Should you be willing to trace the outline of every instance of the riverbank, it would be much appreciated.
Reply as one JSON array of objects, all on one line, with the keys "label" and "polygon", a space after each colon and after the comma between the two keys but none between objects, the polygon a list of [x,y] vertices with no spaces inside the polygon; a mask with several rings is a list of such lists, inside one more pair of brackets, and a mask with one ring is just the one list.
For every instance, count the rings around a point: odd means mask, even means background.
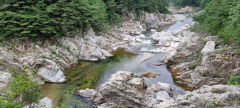
[{"label": "riverbank", "polygon": [[70,68],[81,60],[88,61],[96,61],[103,60],[109,57],[114,56],[110,53],[120,48],[124,48],[127,50],[131,50],[133,47],[147,43],[139,38],[143,35],[141,33],[149,28],[146,23],[158,22],[155,27],[168,25],[175,22],[175,18],[171,15],[167,15],[159,13],[141,13],[141,21],[136,21],[134,15],[131,15],[131,18],[119,25],[114,26],[110,28],[108,32],[98,35],[90,28],[88,32],[86,32],[85,36],[79,35],[72,37],[67,37],[55,38],[47,40],[41,41],[33,41],[29,40],[23,43],[16,39],[6,42],[2,42],[0,49],[1,72],[0,79],[2,79],[0,89],[7,87],[8,80],[3,80],[11,78],[9,71],[9,67],[15,67],[20,69],[24,69],[31,78],[33,80],[40,84],[44,84],[45,82],[54,83],[63,83],[68,79],[64,73],[66,69]]},{"label": "riverbank", "polygon": [[[153,93],[149,91],[156,89],[152,88],[157,83],[151,84],[144,81],[148,78],[143,78],[132,72],[127,72],[119,71],[111,76],[108,81],[104,83],[96,90],[90,89],[80,90],[79,94],[85,97],[94,103],[96,106],[106,108],[121,107],[119,106],[128,107],[147,107],[160,108],[197,107],[237,107],[239,98],[240,91],[239,86],[231,86],[225,85],[230,76],[238,74],[239,70],[239,54],[233,51],[239,44],[235,43],[232,45],[221,46],[221,41],[217,40],[217,37],[203,35],[192,31],[193,23],[187,24],[175,30],[167,29],[166,31],[156,32],[150,36],[157,45],[152,49],[145,49],[140,51],[156,53],[167,53],[167,56],[162,58],[160,61],[165,62],[172,72],[172,75],[177,75],[173,77],[178,85],[187,85],[192,92],[187,92],[183,95],[174,95],[173,89],[167,89],[172,92],[161,91],[161,86]],[[172,86],[168,82],[167,86]]]}]

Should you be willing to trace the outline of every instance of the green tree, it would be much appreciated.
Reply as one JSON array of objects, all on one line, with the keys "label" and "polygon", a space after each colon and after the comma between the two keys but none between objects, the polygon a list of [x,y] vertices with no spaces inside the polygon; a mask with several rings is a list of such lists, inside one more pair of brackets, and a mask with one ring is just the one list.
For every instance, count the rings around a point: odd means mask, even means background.
[{"label": "green tree", "polygon": [[238,0],[212,0],[208,3],[207,3],[202,13],[195,17],[193,18],[197,21],[200,22],[200,25],[205,28],[211,33],[214,35],[217,35],[223,39],[225,43],[231,42],[234,41],[240,41],[240,21],[239,23],[240,17],[240,1]]},{"label": "green tree", "polygon": [[74,35],[77,33],[82,33],[91,26],[96,32],[101,32],[105,30],[109,24],[120,23],[121,21],[121,16],[126,14],[130,12],[137,13],[140,11],[153,12],[167,12],[168,0],[5,0],[0,1],[0,39],[9,39],[17,37],[21,39],[26,39],[31,38],[35,39],[44,38]]}]

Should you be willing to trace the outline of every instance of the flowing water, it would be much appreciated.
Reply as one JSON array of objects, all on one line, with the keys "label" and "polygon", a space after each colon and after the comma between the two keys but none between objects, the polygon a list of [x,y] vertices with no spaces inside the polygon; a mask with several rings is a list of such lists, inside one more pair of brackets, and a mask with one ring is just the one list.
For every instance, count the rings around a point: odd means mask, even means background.
[{"label": "flowing water", "polygon": [[[53,99],[55,105],[64,103],[69,108],[81,108],[92,107],[90,102],[85,99],[81,97],[76,95],[71,95],[77,90],[87,88],[96,88],[100,85],[107,81],[112,75],[118,71],[129,71],[138,74],[145,72],[149,72],[161,74],[155,78],[146,78],[146,82],[150,84],[154,84],[158,82],[161,82],[169,84],[173,87],[175,93],[184,94],[184,90],[190,90],[192,89],[185,85],[178,85],[174,79],[177,75],[172,73],[167,69],[166,65],[161,62],[160,63],[160,59],[167,55],[163,53],[153,53],[149,51],[156,48],[154,41],[149,37],[153,32],[145,32],[145,38],[141,38],[152,42],[149,44],[142,45],[132,49],[132,53],[126,52],[121,49],[113,53],[115,56],[103,61],[98,62],[94,62],[80,61],[80,63],[67,70],[65,74],[67,78],[67,82],[63,84],[55,84],[47,83],[43,85],[43,95]],[[192,24],[192,17],[187,17],[183,15],[177,14],[175,15],[179,20],[173,25],[166,27],[160,29],[163,31],[173,31],[187,24]]]}]

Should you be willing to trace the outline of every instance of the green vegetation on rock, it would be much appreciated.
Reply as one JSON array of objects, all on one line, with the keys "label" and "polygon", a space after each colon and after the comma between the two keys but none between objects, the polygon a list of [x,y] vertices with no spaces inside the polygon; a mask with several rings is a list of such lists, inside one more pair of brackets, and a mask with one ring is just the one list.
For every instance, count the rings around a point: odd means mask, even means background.
[{"label": "green vegetation on rock", "polygon": [[[38,102],[41,98],[40,92],[41,93],[39,84],[36,82],[31,80],[29,76],[28,76],[26,71],[21,69],[16,68],[12,68],[11,71],[12,77],[9,82],[8,86],[10,91],[11,92],[7,93],[7,100],[12,104],[9,105],[13,105],[15,106],[20,104],[21,106],[29,105],[33,103],[38,103]],[[17,104],[18,102],[19,104]]]},{"label": "green vegetation on rock", "polygon": [[229,85],[239,85],[240,83],[240,75],[234,75],[232,76],[231,76],[227,83]]},{"label": "green vegetation on rock", "polygon": [[14,101],[6,100],[8,99],[2,99],[4,98],[0,96],[0,108],[18,108],[22,106],[18,103]]}]

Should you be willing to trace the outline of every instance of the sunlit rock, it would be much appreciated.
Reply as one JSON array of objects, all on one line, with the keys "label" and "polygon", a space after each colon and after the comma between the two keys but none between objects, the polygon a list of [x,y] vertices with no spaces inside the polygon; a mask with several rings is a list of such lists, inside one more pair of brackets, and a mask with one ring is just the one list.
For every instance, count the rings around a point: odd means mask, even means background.
[{"label": "sunlit rock", "polygon": [[53,82],[58,83],[64,82],[66,80],[64,74],[61,70],[56,64],[56,63],[50,60],[46,59],[43,61],[45,62],[43,67],[41,67],[38,71],[38,75],[39,75],[45,80],[49,82]]},{"label": "sunlit rock", "polygon": [[215,41],[208,41],[205,46],[202,50],[201,53],[203,54],[207,54],[215,51],[215,44],[216,46]]}]

